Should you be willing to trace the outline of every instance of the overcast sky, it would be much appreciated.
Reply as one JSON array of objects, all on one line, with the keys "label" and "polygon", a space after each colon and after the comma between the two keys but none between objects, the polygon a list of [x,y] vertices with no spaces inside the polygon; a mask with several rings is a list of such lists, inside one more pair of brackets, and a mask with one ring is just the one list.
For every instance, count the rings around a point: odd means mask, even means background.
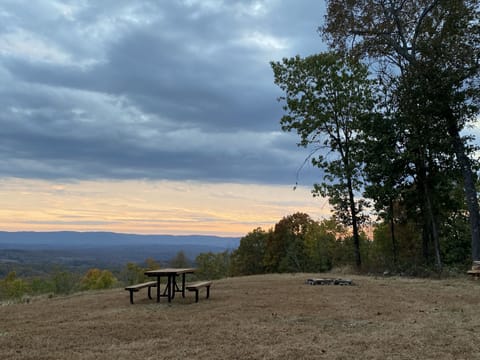
[{"label": "overcast sky", "polygon": [[[320,0],[0,0],[0,166],[0,230],[88,230],[148,233],[242,235],[257,227],[271,227],[283,217],[297,211],[308,212],[315,220],[329,216],[328,200],[310,197],[311,184],[320,179],[319,170],[308,165],[296,176],[308,152],[296,146],[298,135],[283,133],[280,128],[281,104],[275,99],[282,94],[274,83],[270,62],[297,55],[306,56],[327,50],[316,30],[324,21],[325,2]],[[291,191],[297,180],[300,186],[297,191]],[[478,134],[478,127],[467,131]]]},{"label": "overcast sky", "polygon": [[[323,20],[323,0],[270,0],[258,1],[240,0],[137,0],[80,0],[66,1],[44,0],[1,0],[0,5],[0,149],[0,171],[2,177],[54,180],[139,179],[164,180],[184,180],[265,184],[293,184],[306,152],[296,147],[297,136],[280,131],[281,104],[276,101],[280,93],[274,83],[269,61],[297,55],[306,56],[323,50],[324,46],[316,30]],[[300,175],[300,183],[311,185],[313,172],[307,167]]]},{"label": "overcast sky", "polygon": [[[270,227],[284,216],[297,211],[307,212],[315,219],[327,216],[329,211],[326,199],[312,199],[310,192],[312,184],[319,176],[318,171],[308,166],[296,176],[308,152],[296,146],[297,136],[280,130],[281,106],[276,100],[281,93],[274,83],[269,62],[297,55],[307,56],[326,49],[317,31],[324,17],[324,2],[320,0],[70,0],[0,0],[0,199],[0,230],[48,230],[113,231],[147,233],[242,235],[257,227]],[[297,180],[300,186],[295,192],[291,190]]]}]

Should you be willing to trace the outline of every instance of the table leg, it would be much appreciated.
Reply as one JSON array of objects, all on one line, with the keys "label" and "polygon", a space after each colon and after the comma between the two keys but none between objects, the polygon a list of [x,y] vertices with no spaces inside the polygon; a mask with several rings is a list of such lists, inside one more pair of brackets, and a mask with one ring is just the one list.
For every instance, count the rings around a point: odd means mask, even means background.
[{"label": "table leg", "polygon": [[157,302],[160,302],[160,276],[157,276]]},{"label": "table leg", "polygon": [[186,274],[184,272],[182,275],[182,297],[185,298],[185,278]]},{"label": "table leg", "polygon": [[172,297],[172,279],[172,275],[168,275],[167,287],[168,293],[167,291],[168,301],[170,304]]},{"label": "table leg", "polygon": [[172,274],[172,289],[171,298],[174,299],[176,290],[177,289],[176,278],[176,274]]}]

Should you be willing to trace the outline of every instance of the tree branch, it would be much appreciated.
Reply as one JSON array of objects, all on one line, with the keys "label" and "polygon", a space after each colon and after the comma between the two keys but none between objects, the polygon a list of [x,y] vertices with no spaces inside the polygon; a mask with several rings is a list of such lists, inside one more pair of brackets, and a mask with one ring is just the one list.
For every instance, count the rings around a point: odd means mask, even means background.
[{"label": "tree branch", "polygon": [[416,57],[415,55],[416,49],[416,45],[417,39],[420,33],[421,27],[426,16],[438,5],[439,1],[440,0],[433,0],[431,4],[424,9],[419,18],[415,28],[414,33],[412,40],[412,53],[415,61]]}]

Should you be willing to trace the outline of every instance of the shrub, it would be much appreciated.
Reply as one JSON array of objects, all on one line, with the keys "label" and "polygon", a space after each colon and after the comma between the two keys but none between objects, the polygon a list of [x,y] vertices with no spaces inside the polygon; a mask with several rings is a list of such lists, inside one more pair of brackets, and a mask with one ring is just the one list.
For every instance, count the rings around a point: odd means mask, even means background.
[{"label": "shrub", "polygon": [[112,288],[117,281],[111,272],[107,270],[102,270],[95,268],[89,269],[85,276],[81,280],[81,289],[86,290],[105,289]]}]

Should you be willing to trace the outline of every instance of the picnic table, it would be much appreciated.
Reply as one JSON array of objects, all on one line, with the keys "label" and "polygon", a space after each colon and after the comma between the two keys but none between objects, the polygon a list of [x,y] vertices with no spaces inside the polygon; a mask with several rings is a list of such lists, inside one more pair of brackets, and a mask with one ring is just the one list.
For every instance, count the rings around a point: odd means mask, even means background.
[{"label": "picnic table", "polygon": [[[169,303],[174,298],[176,292],[181,292],[183,297],[185,297],[185,278],[186,274],[190,274],[195,272],[197,270],[194,268],[161,268],[163,269],[158,269],[146,271],[145,275],[149,277],[156,277],[157,302],[160,302],[160,297],[165,296],[167,297]],[[162,295],[160,288],[160,281],[161,277],[167,277],[167,282],[165,288]],[[182,278],[180,286],[177,281],[177,276],[181,276]]]}]

